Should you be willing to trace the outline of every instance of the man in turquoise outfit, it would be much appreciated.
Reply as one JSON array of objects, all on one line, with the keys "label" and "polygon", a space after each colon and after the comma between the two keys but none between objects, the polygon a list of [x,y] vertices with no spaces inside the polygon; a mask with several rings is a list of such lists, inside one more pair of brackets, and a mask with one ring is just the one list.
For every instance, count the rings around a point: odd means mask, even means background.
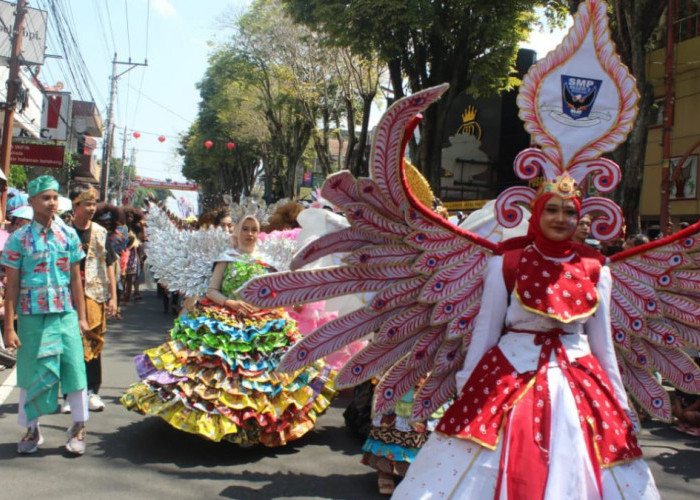
[{"label": "man in turquoise outfit", "polygon": [[[67,394],[72,410],[73,425],[69,428],[66,449],[70,454],[81,455],[85,452],[85,423],[88,419],[86,376],[81,336],[88,328],[79,265],[84,253],[77,234],[55,216],[58,206],[58,182],[49,175],[32,180],[28,186],[29,201],[34,213],[33,221],[14,232],[6,243],[0,264],[5,266],[7,277],[5,298],[4,341],[7,346],[17,348],[17,384],[20,389],[18,422],[28,430],[18,445],[18,454],[34,453],[43,442],[38,420],[40,415],[52,413],[57,409],[59,382],[63,392]],[[17,317],[17,332],[13,324]]]}]

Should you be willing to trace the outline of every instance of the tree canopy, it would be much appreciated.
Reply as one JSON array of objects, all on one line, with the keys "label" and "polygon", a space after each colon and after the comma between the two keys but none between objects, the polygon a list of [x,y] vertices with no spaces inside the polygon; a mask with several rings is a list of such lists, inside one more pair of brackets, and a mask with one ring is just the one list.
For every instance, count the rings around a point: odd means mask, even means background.
[{"label": "tree canopy", "polygon": [[520,42],[526,40],[530,29],[536,22],[534,7],[545,4],[553,19],[561,15],[562,3],[527,0],[501,0],[497,2],[480,0],[462,0],[450,2],[435,2],[431,0],[352,0],[283,0],[295,20],[325,34],[338,45],[348,47],[356,54],[377,54],[387,64],[394,98],[445,82],[450,83],[450,89],[440,101],[427,110],[420,129],[421,137],[418,155],[413,159],[436,188],[440,182],[441,151],[446,141],[444,127],[448,111],[459,94],[466,91],[476,94],[492,94],[511,87],[516,82],[512,77],[512,68]]},{"label": "tree canopy", "polygon": [[[209,67],[199,87],[202,99],[198,119],[181,141],[181,153],[185,158],[184,174],[202,184],[209,193],[229,194],[236,200],[240,194],[249,194],[258,171],[263,169],[270,201],[282,197],[292,197],[304,164],[313,161],[306,151],[313,146],[324,175],[332,170],[328,140],[342,113],[341,105],[346,105],[339,90],[338,76],[340,67],[338,49],[331,51],[321,45],[319,35],[295,23],[286,15],[278,1],[257,0],[244,16],[231,24],[235,35],[227,45],[218,47],[211,57]],[[232,140],[236,143],[234,156],[223,147]],[[203,144],[210,139],[215,145],[208,149]],[[217,142],[222,149],[217,151]]]}]

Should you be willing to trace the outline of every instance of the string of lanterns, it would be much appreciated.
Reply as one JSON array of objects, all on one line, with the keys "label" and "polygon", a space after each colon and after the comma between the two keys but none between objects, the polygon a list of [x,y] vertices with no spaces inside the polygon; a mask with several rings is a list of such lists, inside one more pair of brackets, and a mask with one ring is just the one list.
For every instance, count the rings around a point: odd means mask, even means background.
[{"label": "string of lanterns", "polygon": [[[213,141],[209,140],[205,140],[207,141],[204,141],[204,146],[206,149],[210,149],[214,145]],[[230,150],[231,150],[235,149],[236,145],[234,142],[227,142],[226,147]]]},{"label": "string of lanterns", "polygon": [[[214,142],[210,140],[206,140],[203,144],[207,150],[214,146]],[[235,149],[236,145],[234,142],[228,141],[226,147],[230,150]],[[139,139],[141,137],[141,133],[137,131],[133,131],[132,135],[135,139]],[[164,135],[160,135],[157,140],[162,143],[166,141],[166,137]]]},{"label": "string of lanterns", "polygon": [[[136,131],[135,130],[132,134],[132,135],[135,139],[139,139],[140,138],[142,134],[140,132]],[[157,137],[157,140],[162,143],[166,141],[166,136],[162,135],[161,135]]]}]

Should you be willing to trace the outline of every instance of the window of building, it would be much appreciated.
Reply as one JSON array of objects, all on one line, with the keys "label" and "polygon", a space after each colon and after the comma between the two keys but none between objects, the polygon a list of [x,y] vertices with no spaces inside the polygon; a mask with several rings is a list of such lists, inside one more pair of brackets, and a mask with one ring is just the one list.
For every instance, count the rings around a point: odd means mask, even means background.
[{"label": "window of building", "polygon": [[663,126],[664,111],[665,103],[665,97],[660,97],[655,99],[651,109],[651,114],[649,122],[649,127],[659,127]]},{"label": "window of building", "polygon": [[679,0],[678,7],[677,17],[674,23],[674,36],[677,43],[700,35],[700,0]]}]

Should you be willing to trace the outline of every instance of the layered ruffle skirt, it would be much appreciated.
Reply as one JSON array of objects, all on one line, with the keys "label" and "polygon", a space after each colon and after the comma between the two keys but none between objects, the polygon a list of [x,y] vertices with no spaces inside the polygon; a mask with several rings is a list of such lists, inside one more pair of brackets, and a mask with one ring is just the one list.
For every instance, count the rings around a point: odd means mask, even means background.
[{"label": "layered ruffle skirt", "polygon": [[120,400],[126,408],[148,415],[158,415],[175,428],[216,441],[226,440],[244,446],[260,444],[271,447],[283,445],[302,436],[314,427],[317,417],[327,409],[336,393],[333,388],[335,373],[322,360],[294,373],[279,373],[274,371],[281,357],[300,337],[295,324],[283,310],[265,310],[249,316],[236,315],[231,310],[203,301],[191,312],[177,318],[169,341],[138,356],[135,361],[141,382],[131,386]]},{"label": "layered ruffle skirt", "polygon": [[421,448],[442,417],[447,404],[440,408],[425,420],[417,421],[412,418],[412,411],[415,391],[411,389],[395,406],[392,410],[386,413],[373,416],[369,434],[363,446],[363,452],[362,463],[382,472],[403,477]]}]

